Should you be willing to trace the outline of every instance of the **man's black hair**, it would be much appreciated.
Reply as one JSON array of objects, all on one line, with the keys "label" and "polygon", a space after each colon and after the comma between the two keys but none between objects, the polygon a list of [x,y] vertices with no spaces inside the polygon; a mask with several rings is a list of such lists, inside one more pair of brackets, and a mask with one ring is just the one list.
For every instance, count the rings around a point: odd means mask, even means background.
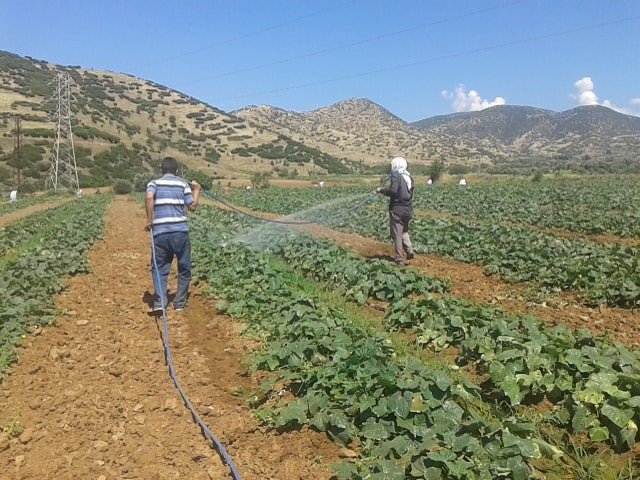
[{"label": "man's black hair", "polygon": [[161,162],[161,170],[162,174],[170,173],[175,175],[178,170],[178,163],[176,159],[172,157],[164,157]]}]

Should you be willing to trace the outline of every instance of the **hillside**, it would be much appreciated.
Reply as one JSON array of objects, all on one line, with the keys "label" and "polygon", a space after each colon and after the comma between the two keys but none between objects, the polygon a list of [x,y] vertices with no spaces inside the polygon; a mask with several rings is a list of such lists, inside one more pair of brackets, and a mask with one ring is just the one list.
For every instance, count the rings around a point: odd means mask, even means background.
[{"label": "hillside", "polygon": [[604,107],[581,107],[559,113],[532,107],[502,105],[480,111],[437,116],[409,124],[368,99],[351,99],[309,112],[299,113],[268,106],[250,106],[229,114],[189,96],[153,82],[124,74],[61,66],[0,51],[0,188],[14,185],[13,132],[13,115],[18,114],[23,118],[22,176],[31,187],[43,186],[49,168],[55,128],[48,119],[53,105],[47,102],[52,93],[51,81],[58,71],[69,72],[75,83],[73,93],[74,133],[81,184],[86,187],[108,185],[120,178],[142,182],[156,169],[160,158],[167,155],[177,156],[188,168],[199,170],[214,178],[248,177],[257,171],[283,177],[382,171],[392,156],[405,155],[415,169],[442,158],[451,171],[463,172],[471,169],[499,173],[527,173],[534,169],[610,172],[640,171],[640,118],[624,115]]},{"label": "hillside", "polygon": [[0,51],[0,183],[12,185],[13,114],[21,114],[24,142],[22,173],[27,182],[40,185],[48,172],[55,127],[48,120],[52,105],[45,102],[52,94],[51,81],[58,71],[69,72],[75,83],[73,94],[74,132],[77,158],[82,186],[97,186],[110,184],[117,178],[133,179],[137,174],[146,176],[156,168],[158,159],[166,155],[174,155],[191,169],[198,169],[214,177],[246,176],[253,172],[278,172],[282,175],[334,173],[351,173],[357,166],[272,130],[257,126],[164,86],[124,74],[88,70],[77,67],[65,67]]},{"label": "hillside", "polygon": [[445,143],[435,136],[427,135],[411,126],[379,105],[367,99],[350,99],[330,106],[304,113],[288,111],[269,106],[249,106],[234,112],[235,116],[270,129],[275,125],[289,136],[308,143],[322,150],[369,166],[388,162],[393,156],[404,155],[414,162],[425,164],[437,156],[445,158],[466,158],[472,149],[455,141]]}]

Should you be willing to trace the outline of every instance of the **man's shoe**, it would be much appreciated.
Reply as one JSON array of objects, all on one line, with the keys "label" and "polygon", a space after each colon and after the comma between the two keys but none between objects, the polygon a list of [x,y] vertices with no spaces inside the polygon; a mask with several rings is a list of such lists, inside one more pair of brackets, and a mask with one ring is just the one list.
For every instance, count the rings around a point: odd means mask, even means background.
[{"label": "man's shoe", "polygon": [[154,313],[161,312],[163,311],[163,307],[160,305],[154,305],[149,309],[149,313]]},{"label": "man's shoe", "polygon": [[406,257],[409,261],[410,260],[414,259],[415,256],[413,251],[409,252],[406,253]]},{"label": "man's shoe", "polygon": [[186,304],[184,305],[174,305],[174,311],[179,312],[183,311],[187,306]]},{"label": "man's shoe", "polygon": [[395,264],[398,266],[403,267],[405,266],[405,263],[401,260],[395,260]]}]

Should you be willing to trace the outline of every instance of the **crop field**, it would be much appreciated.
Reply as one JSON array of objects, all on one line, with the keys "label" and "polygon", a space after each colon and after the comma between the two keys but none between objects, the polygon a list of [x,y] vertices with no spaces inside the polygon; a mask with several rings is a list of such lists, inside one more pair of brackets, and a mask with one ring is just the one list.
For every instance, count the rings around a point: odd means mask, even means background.
[{"label": "crop field", "polygon": [[[640,188],[628,180],[579,178],[573,179],[478,184],[464,190],[444,185],[417,188],[411,236],[419,256],[403,269],[390,260],[386,200],[364,187],[233,189],[225,200],[263,218],[316,222],[304,225],[277,225],[208,202],[189,218],[194,286],[188,309],[168,314],[175,368],[197,411],[227,447],[244,479],[431,480],[550,479],[634,480],[640,477],[640,353],[637,341],[640,299],[639,232]],[[160,335],[162,321],[145,313],[150,296],[149,247],[141,198],[98,196],[56,204],[0,228],[0,285],[6,293],[0,301],[0,463],[28,478],[131,478],[134,471],[141,478],[229,478],[227,469],[194,426],[168,379]],[[513,298],[466,295],[476,289],[520,292]],[[587,318],[581,325],[565,321],[567,310]],[[77,445],[70,455],[67,441]],[[458,273],[449,276],[443,264]]]},{"label": "crop field", "polygon": [[[412,227],[412,241],[419,252],[436,254],[463,262],[482,265],[487,275],[498,275],[508,282],[526,282],[542,292],[572,292],[587,304],[634,308],[640,305],[640,237],[637,231],[640,200],[639,182],[587,179],[533,184],[481,185],[475,188],[437,187],[419,189],[416,194],[416,218]],[[329,204],[326,208],[312,209],[338,195],[345,196],[363,194],[361,187],[333,192],[316,190],[308,194],[303,190],[253,192],[233,196],[232,201],[248,208],[283,214],[290,214],[306,209],[304,219],[322,218],[342,208],[343,204]],[[330,226],[385,241],[388,237],[388,222],[383,199],[379,198],[356,215],[333,220]],[[545,226],[586,233],[620,234],[626,240],[638,240],[639,244],[617,243],[613,237],[608,244],[588,238],[566,238],[552,231],[539,228]],[[423,212],[429,208],[432,212],[449,214],[436,218]]]},{"label": "crop field", "polygon": [[0,287],[4,293],[0,303],[0,380],[6,367],[16,359],[15,347],[27,332],[46,324],[54,318],[55,311],[51,295],[62,290],[62,278],[88,270],[83,256],[103,230],[102,215],[107,203],[106,199],[96,197],[30,216],[0,231]]},{"label": "crop field", "polygon": [[[590,443],[607,445],[619,452],[633,448],[640,418],[640,356],[635,352],[584,331],[546,325],[535,319],[509,315],[499,309],[475,305],[447,294],[447,283],[409,270],[395,269],[390,263],[378,260],[367,261],[332,243],[280,229],[265,228],[241,215],[210,209],[193,223],[206,241],[196,250],[201,259],[199,273],[216,296],[223,299],[218,308],[250,321],[250,332],[265,341],[266,349],[257,356],[254,366],[277,374],[254,400],[265,417],[280,426],[309,425],[343,442],[356,438],[363,448],[363,464],[340,466],[342,478],[528,478],[541,462],[550,470],[568,468],[563,462],[553,466],[562,455],[562,434],[585,435]],[[332,292],[359,306],[373,299],[384,304],[384,317],[371,333],[350,315],[347,307],[338,308],[323,290]],[[297,398],[291,402],[280,402],[273,385],[286,385]],[[360,349],[361,337],[380,342],[379,350]],[[228,267],[220,269],[221,259],[227,259]],[[321,287],[307,285],[306,281],[319,282]],[[441,359],[437,353],[449,350]],[[536,422],[530,422],[533,408]]]},{"label": "crop field", "polygon": [[0,215],[4,216],[10,213],[18,211],[18,210],[42,203],[51,201],[53,197],[46,194],[44,195],[33,196],[21,198],[17,201],[12,203],[4,203],[0,204]]}]

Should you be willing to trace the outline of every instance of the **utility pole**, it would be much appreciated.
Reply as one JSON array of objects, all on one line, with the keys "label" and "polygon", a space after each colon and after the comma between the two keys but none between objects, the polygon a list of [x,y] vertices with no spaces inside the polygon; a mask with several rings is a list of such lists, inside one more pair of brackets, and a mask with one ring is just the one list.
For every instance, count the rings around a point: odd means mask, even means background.
[{"label": "utility pole", "polygon": [[22,136],[21,127],[21,117],[17,113],[14,117],[15,122],[14,137],[14,177],[16,176],[15,173],[17,170],[17,186],[20,187],[21,183],[21,134]]},{"label": "utility pole", "polygon": [[57,73],[54,80],[50,83],[54,88],[54,93],[50,101],[54,103],[53,120],[56,124],[55,144],[52,154],[52,162],[48,182],[50,186],[57,192],[59,186],[65,185],[79,191],[79,185],[71,121],[71,88],[73,81],[69,73]]}]

